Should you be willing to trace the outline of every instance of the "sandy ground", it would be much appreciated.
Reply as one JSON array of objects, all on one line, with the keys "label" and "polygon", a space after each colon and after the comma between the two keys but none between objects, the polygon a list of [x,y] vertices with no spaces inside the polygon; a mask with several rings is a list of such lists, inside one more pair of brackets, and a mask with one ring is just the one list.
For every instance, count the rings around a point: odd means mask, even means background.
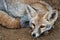
[{"label": "sandy ground", "polygon": [[43,0],[50,4],[53,8],[58,10],[59,11],[59,15],[58,19],[55,24],[54,26],[56,27],[50,31],[48,35],[43,35],[38,38],[34,38],[29,34],[31,34],[30,30],[32,30],[30,28],[26,28],[16,29],[10,29],[2,28],[4,27],[0,26],[0,40],[60,40],[60,7],[59,9],[60,5],[60,1],[58,0]]}]

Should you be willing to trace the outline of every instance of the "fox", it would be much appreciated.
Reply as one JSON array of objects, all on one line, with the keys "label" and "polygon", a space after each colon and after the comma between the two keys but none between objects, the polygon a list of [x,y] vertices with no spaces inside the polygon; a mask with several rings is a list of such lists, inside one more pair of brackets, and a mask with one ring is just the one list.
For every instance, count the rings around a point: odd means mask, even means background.
[{"label": "fox", "polygon": [[30,8],[29,4],[27,8],[27,10],[26,8],[29,18],[30,21],[29,22],[30,27],[32,28],[32,32],[31,35],[35,38],[39,37],[42,33],[49,33],[47,32],[53,28],[55,27],[53,26],[58,17],[58,11],[53,9],[49,4],[43,1],[39,1],[38,3],[33,3]]},{"label": "fox", "polygon": [[[29,4],[40,1],[38,0],[31,0],[33,1],[29,0],[0,0],[0,24],[4,25],[6,28],[20,28],[20,24],[19,26],[20,23],[22,27],[27,24],[24,23],[27,19],[28,21],[27,17],[27,13],[25,11],[26,4]],[[2,20],[5,19],[5,21]],[[12,20],[13,20],[13,21],[12,22]],[[19,20],[20,20],[20,21],[19,22]]]},{"label": "fox", "polygon": [[[31,34],[35,38],[39,37],[43,32],[48,32],[51,28],[53,28],[53,25],[54,25],[55,21],[57,20],[58,17],[58,11],[54,9],[49,4],[43,1],[40,1],[40,0],[33,0],[31,1],[31,0],[0,0],[0,4],[1,6],[0,6],[0,10],[2,10],[3,11],[3,15],[5,13],[5,14],[8,14],[8,16],[9,16],[13,18],[10,20],[17,18],[20,19],[17,21],[19,25],[20,23],[21,27],[25,27],[26,25],[29,25],[30,28],[32,28],[32,31]],[[14,28],[13,26],[12,28]],[[12,21],[15,22],[15,21]],[[0,23],[1,24],[2,22]],[[4,22],[3,23],[4,24]],[[17,24],[17,23],[15,25]],[[5,12],[6,12],[6,13]],[[1,13],[0,14],[1,14]],[[4,16],[3,16],[4,17]],[[9,23],[8,23],[9,24]],[[11,23],[12,24],[12,23]],[[10,28],[10,27],[9,27]]]}]

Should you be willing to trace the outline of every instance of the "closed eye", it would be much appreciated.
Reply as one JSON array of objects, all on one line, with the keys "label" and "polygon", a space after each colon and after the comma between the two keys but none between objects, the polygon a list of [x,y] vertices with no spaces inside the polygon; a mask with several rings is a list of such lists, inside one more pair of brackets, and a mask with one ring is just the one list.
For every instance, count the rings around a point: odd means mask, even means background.
[{"label": "closed eye", "polygon": [[34,29],[35,28],[35,24],[33,23],[31,23],[31,28]]},{"label": "closed eye", "polygon": [[35,28],[35,24],[33,23],[32,24]]},{"label": "closed eye", "polygon": [[44,28],[46,26],[41,25],[40,28]]}]

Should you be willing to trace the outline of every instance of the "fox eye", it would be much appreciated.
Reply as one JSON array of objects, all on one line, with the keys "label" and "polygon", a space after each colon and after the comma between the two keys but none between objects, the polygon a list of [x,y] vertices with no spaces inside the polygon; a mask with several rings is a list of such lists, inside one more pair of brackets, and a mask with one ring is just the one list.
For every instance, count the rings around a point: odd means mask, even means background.
[{"label": "fox eye", "polygon": [[46,27],[42,25],[41,24],[40,28]]},{"label": "fox eye", "polygon": [[33,23],[32,24],[35,28],[35,24]]}]

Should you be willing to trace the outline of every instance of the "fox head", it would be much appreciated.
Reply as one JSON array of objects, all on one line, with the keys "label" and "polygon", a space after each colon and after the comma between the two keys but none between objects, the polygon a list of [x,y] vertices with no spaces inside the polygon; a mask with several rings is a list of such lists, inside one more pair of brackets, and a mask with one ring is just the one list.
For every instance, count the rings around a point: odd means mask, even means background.
[{"label": "fox head", "polygon": [[49,8],[48,7],[52,9],[49,9],[50,10],[45,13],[41,12],[41,13],[36,11],[36,9],[32,7],[29,5],[28,5],[26,9],[28,14],[29,20],[30,21],[29,24],[32,29],[32,31],[31,35],[36,38],[37,37],[39,37],[42,33],[51,29],[58,16],[58,14],[57,10],[51,10],[53,9],[49,6],[46,7]]}]

